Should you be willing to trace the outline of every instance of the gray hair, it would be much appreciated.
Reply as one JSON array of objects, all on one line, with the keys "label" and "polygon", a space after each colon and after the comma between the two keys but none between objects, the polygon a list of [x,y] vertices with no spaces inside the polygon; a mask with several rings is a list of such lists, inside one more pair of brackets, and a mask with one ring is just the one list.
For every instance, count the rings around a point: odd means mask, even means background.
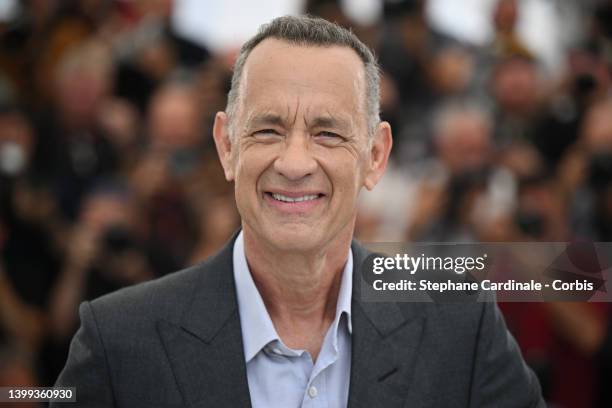
[{"label": "gray hair", "polygon": [[463,120],[470,119],[478,121],[484,130],[488,133],[492,132],[493,124],[490,112],[482,105],[475,100],[467,99],[451,100],[441,105],[434,113],[432,118],[433,136],[436,141],[442,141],[446,139],[455,127],[458,120]]},{"label": "gray hair", "polygon": [[284,16],[276,18],[269,23],[262,25],[259,29],[258,33],[244,44],[235,63],[231,84],[231,88],[228,94],[226,112],[231,124],[236,113],[239,97],[240,82],[246,61],[251,52],[259,43],[268,38],[274,38],[298,45],[327,47],[334,46],[349,47],[355,51],[364,64],[366,87],[366,106],[368,130],[369,136],[373,135],[380,120],[380,73],[378,64],[372,51],[350,31],[338,25],[317,17],[307,16]]}]

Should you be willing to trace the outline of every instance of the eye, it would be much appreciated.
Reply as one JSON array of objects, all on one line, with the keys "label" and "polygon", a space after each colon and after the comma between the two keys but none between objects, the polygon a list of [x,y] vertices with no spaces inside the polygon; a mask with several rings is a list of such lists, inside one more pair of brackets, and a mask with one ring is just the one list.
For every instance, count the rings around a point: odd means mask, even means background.
[{"label": "eye", "polygon": [[344,137],[336,133],[329,131],[321,131],[315,134],[315,138],[320,141],[326,143],[339,143],[345,140]]},{"label": "eye", "polygon": [[253,135],[280,135],[280,133],[274,129],[263,129],[253,132]]},{"label": "eye", "polygon": [[282,135],[280,132],[274,129],[269,128],[267,129],[263,129],[255,131],[250,135],[255,138],[255,139],[263,142],[274,141],[278,140]]},{"label": "eye", "polygon": [[341,136],[335,133],[328,131],[321,131],[323,132],[319,132],[317,136],[321,136],[335,138],[340,138]]}]

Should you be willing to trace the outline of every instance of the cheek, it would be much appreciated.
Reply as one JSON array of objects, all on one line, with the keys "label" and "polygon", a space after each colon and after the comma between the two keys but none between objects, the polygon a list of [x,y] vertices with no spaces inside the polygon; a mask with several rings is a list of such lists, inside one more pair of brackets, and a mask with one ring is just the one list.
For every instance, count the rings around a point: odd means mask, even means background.
[{"label": "cheek", "polygon": [[334,195],[338,196],[342,202],[339,204],[344,205],[351,204],[356,197],[364,182],[364,167],[365,159],[352,150],[339,147],[335,149],[328,150],[319,155],[321,166],[332,184]]},{"label": "cheek", "polygon": [[258,145],[252,145],[241,151],[234,161],[236,193],[247,194],[251,194],[256,190],[261,177],[272,164],[276,154],[274,146]]}]

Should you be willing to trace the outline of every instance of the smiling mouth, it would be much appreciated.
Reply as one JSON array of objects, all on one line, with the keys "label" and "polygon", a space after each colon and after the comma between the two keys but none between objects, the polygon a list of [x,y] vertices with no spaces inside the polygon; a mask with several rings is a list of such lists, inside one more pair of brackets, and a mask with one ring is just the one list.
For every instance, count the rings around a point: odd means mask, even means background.
[{"label": "smiling mouth", "polygon": [[324,196],[324,194],[307,194],[296,196],[289,196],[282,194],[278,193],[266,192],[265,194],[276,201],[287,203],[298,203],[307,202],[311,201],[316,200]]}]

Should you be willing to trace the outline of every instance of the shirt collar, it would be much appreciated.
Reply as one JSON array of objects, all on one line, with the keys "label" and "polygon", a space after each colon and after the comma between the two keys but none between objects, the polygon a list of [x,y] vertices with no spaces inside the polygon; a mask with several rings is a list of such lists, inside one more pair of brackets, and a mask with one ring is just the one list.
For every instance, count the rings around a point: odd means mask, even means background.
[{"label": "shirt collar", "polygon": [[[245,255],[243,232],[241,231],[235,241],[233,249],[233,266],[244,348],[245,359],[247,363],[269,343],[281,339],[275,329],[264,303],[251,275]],[[346,313],[349,333],[352,333],[351,314],[352,279],[353,260],[352,251],[350,248],[348,258],[343,271],[336,309],[336,316],[334,320],[334,344],[337,336],[337,326],[342,315]]]}]

